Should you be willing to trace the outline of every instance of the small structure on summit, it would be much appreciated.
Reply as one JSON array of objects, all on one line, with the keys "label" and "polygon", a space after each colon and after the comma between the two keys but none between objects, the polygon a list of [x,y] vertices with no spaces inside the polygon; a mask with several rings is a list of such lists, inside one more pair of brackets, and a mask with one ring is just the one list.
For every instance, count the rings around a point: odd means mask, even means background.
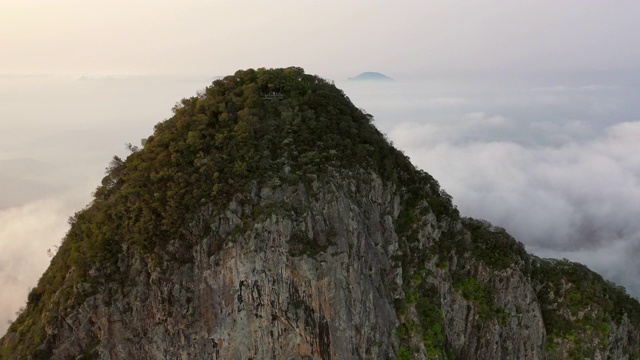
[{"label": "small structure on summit", "polygon": [[277,100],[284,99],[284,95],[282,93],[278,92],[271,92],[267,94],[265,94],[263,95],[263,99],[270,100]]}]

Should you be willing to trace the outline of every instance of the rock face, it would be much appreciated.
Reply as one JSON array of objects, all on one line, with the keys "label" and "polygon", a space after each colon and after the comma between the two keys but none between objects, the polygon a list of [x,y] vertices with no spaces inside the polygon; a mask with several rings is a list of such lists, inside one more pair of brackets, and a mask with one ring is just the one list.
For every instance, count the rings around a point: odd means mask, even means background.
[{"label": "rock face", "polygon": [[[271,130],[284,134],[277,147],[252,169],[260,176],[231,179],[219,170],[201,178],[187,172],[200,175],[214,161],[213,157],[189,157],[182,172],[169,172],[173,178],[186,177],[217,195],[206,197],[174,192],[183,202],[164,196],[144,182],[158,216],[146,218],[145,191],[130,186],[139,174],[161,174],[160,170],[139,159],[149,152],[154,159],[165,156],[154,147],[164,137],[161,126],[140,152],[113,164],[92,206],[79,214],[49,270],[29,296],[29,305],[2,340],[1,357],[5,359],[395,359],[494,359],[637,358],[640,341],[638,330],[640,307],[634,299],[578,264],[533,258],[503,230],[480,220],[462,218],[432,177],[412,167],[406,158],[383,142],[364,141],[370,162],[342,158],[334,147],[305,148],[305,139],[286,135],[299,130],[289,125]],[[314,81],[323,87],[307,93],[307,101],[329,85],[302,73],[300,69],[260,70],[256,73],[246,72],[213,83],[221,89],[226,81],[239,97],[238,88],[277,83]],[[324,116],[319,109],[310,115],[293,95],[279,103],[264,101],[264,114],[275,108],[277,117],[294,123]],[[164,226],[167,208],[184,216],[177,230]],[[179,148],[195,136],[191,127],[182,140],[169,141],[166,148]],[[186,100],[170,121],[180,122],[191,103]],[[142,243],[136,242],[140,226],[155,236]],[[231,157],[236,155],[221,144],[217,149]],[[129,218],[112,209],[125,205]],[[243,119],[232,122],[233,128],[242,130]],[[166,242],[157,240],[163,231],[169,232]],[[287,84],[275,90],[289,95]],[[371,126],[361,113],[362,126]],[[219,122],[225,116],[208,114]],[[243,172],[236,159],[234,170]],[[206,95],[190,102],[206,101]],[[167,184],[166,194],[175,194]],[[350,130],[331,129],[339,134]],[[380,159],[371,154],[386,153]]]}]

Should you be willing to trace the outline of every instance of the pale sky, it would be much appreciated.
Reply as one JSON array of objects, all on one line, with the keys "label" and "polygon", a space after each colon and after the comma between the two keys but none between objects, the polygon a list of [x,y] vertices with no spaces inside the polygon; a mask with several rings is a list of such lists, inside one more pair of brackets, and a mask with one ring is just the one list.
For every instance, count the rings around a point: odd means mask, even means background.
[{"label": "pale sky", "polygon": [[106,1],[68,0],[1,0],[0,5],[0,74],[142,75],[197,75],[228,74],[240,68],[298,66],[339,80],[363,69],[373,69],[398,76],[412,76],[443,71],[494,71],[587,70],[636,69],[640,63],[640,20],[640,2],[621,0],[514,1],[510,0],[460,1],[445,0],[425,1],[396,0],[392,1],[276,0],[219,1],[115,0]]},{"label": "pale sky", "polygon": [[[633,295],[640,296],[640,78],[640,1],[570,0],[565,1],[475,0],[386,1],[282,0],[263,1],[71,0],[0,0],[0,290],[0,336],[48,264],[47,249],[55,249],[67,230],[67,218],[88,204],[112,155],[126,156],[125,144],[151,135],[154,125],[172,115],[170,109],[180,98],[194,95],[210,83],[212,78],[246,68],[300,66],[310,73],[335,80],[356,105],[374,115],[376,125],[421,168],[432,174],[454,198],[463,215],[483,218],[504,227],[537,254],[582,262],[628,288]],[[378,71],[398,80],[381,87],[340,82],[365,71]]]}]

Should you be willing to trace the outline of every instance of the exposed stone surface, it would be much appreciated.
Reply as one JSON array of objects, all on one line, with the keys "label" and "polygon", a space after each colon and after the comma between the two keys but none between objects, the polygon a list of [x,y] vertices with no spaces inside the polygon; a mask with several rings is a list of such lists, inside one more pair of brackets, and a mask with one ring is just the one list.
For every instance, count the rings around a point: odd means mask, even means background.
[{"label": "exposed stone surface", "polygon": [[[212,227],[211,234],[200,239],[193,251],[193,263],[174,265],[170,268],[154,269],[140,256],[127,252],[120,265],[122,272],[129,275],[126,288],[108,287],[89,299],[66,320],[66,327],[57,330],[57,337],[75,339],[58,347],[52,358],[66,358],[98,339],[96,350],[104,358],[150,358],[197,358],[280,359],[312,357],[322,359],[391,357],[398,346],[394,333],[398,322],[387,283],[395,281],[392,274],[398,270],[388,261],[397,249],[397,240],[393,231],[393,216],[398,214],[398,202],[391,190],[383,187],[378,178],[363,189],[369,197],[357,200],[354,187],[346,191],[335,183],[316,185],[312,195],[304,186],[261,190],[257,198],[239,198],[222,214],[202,214],[202,220]],[[259,208],[271,210],[255,220]],[[306,244],[299,250],[292,237]]]},{"label": "exposed stone surface", "polygon": [[[164,267],[155,267],[150,260],[130,249],[124,252],[118,265],[126,278],[125,285],[106,283],[54,328],[47,329],[55,342],[51,359],[74,358],[83,353],[91,353],[102,359],[300,359],[351,359],[396,358],[401,347],[396,330],[401,321],[394,303],[405,300],[401,262],[392,260],[399,255],[399,242],[394,226],[403,206],[399,190],[370,174],[366,183],[358,183],[337,177],[330,181],[312,183],[312,187],[298,186],[259,189],[251,197],[237,196],[223,213],[211,213],[205,207],[192,227],[197,244],[193,249],[190,262],[164,261]],[[468,300],[454,287],[449,268],[438,267],[431,255],[423,265],[429,274],[423,279],[435,288],[444,319],[446,338],[454,359],[544,359],[546,333],[540,308],[531,280],[520,269],[525,264],[516,264],[497,273],[471,257],[452,253],[451,262],[463,262],[463,270],[493,290],[493,302],[504,311],[500,319],[483,316],[474,300]],[[629,341],[630,323],[626,320],[612,328],[611,340],[590,358],[628,359],[628,349],[638,347]],[[420,243],[425,253],[431,243],[439,240],[441,226],[429,212],[424,219],[429,224],[420,233]],[[417,330],[413,336],[413,355],[417,360],[430,358]],[[417,312],[412,307],[404,316],[419,322]]]},{"label": "exposed stone surface", "polygon": [[[93,345],[98,356],[105,359],[134,358],[295,359],[299,358],[338,359],[395,358],[399,347],[396,329],[400,321],[394,306],[394,298],[404,299],[401,263],[392,260],[398,253],[398,237],[393,228],[403,205],[398,191],[371,174],[366,184],[337,179],[323,183],[314,182],[311,189],[301,186],[262,189],[251,198],[237,197],[223,214],[202,212],[199,224],[193,224],[195,234],[204,225],[211,226],[213,232],[200,238],[193,250],[193,263],[165,262],[167,268],[157,268],[131,250],[124,253],[119,265],[121,272],[128,275],[125,287],[108,283],[65,319],[64,326],[52,330],[56,338],[67,339],[56,344],[52,359],[62,359],[77,355]],[[492,277],[482,264],[470,262],[463,266],[496,289],[496,301],[507,313],[507,322],[481,319],[474,305],[453,288],[451,277],[446,269],[438,269],[432,261],[423,265],[434,272],[427,280],[437,287],[446,324],[446,335],[457,358],[542,359],[545,329],[530,281],[514,268]],[[420,234],[424,248],[439,238],[438,223],[433,223]],[[427,358],[427,352],[417,340],[415,358]],[[429,212],[425,221],[434,222],[436,217]],[[271,209],[256,217],[261,209]]]},{"label": "exposed stone surface", "polygon": [[[116,158],[87,212],[76,214],[75,223],[44,277],[29,295],[27,308],[0,341],[0,358],[15,359],[545,359],[640,359],[640,303],[581,265],[562,260],[544,260],[528,255],[522,246],[503,230],[480,220],[461,218],[448,196],[429,175],[414,168],[406,157],[390,146],[370,123],[371,118],[357,111],[335,87],[296,68],[239,72],[210,88],[202,96],[183,100],[183,107],[157,131],[140,153],[134,153],[126,162]],[[260,103],[256,88],[269,89],[294,87],[280,103]],[[311,148],[300,137],[305,131],[311,140],[310,128],[327,132],[333,144],[342,144],[341,153],[320,141]],[[257,146],[268,137],[274,143]],[[263,125],[270,122],[280,134]],[[238,149],[243,140],[247,149]]]}]

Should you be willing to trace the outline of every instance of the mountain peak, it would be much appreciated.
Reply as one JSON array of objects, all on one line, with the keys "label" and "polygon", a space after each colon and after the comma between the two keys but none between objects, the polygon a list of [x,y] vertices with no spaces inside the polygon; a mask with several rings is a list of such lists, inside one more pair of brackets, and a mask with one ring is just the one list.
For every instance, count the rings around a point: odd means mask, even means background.
[{"label": "mountain peak", "polygon": [[282,69],[247,69],[217,80],[198,95],[179,101],[171,118],[156,125],[154,133],[125,159],[114,156],[91,204],[70,218],[71,228],[36,287],[28,295],[27,306],[0,341],[0,359],[132,358],[281,358],[518,359],[565,358],[589,354],[601,358],[625,358],[640,351],[640,305],[624,291],[579,264],[534,258],[503,229],[481,220],[461,218],[450,197],[429,174],[414,167],[372,124],[372,117],[357,108],[333,83],[294,67]]}]

